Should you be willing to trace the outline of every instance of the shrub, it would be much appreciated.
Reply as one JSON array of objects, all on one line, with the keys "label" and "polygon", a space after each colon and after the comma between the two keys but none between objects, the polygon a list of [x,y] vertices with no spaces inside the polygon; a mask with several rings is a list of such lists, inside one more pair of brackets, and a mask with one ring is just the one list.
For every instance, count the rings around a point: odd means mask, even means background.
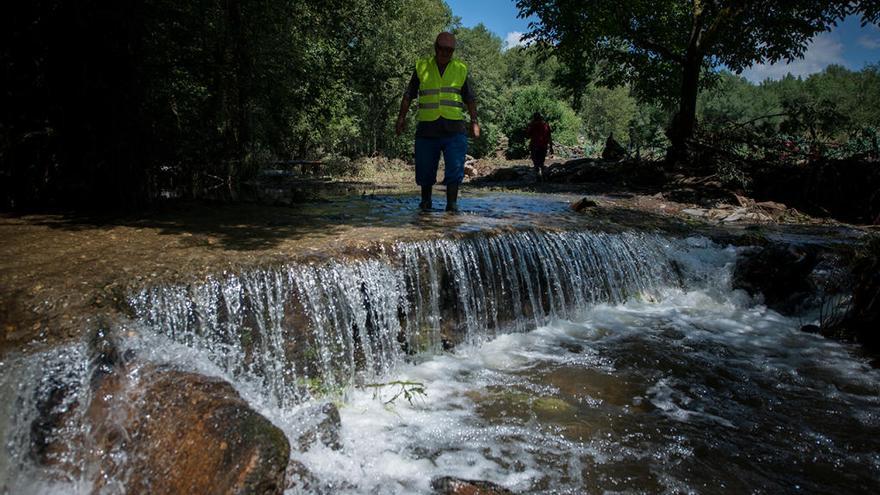
[{"label": "shrub", "polygon": [[476,139],[472,138],[469,140],[468,153],[477,158],[482,158],[494,152],[498,145],[501,136],[501,132],[498,126],[493,123],[481,123],[481,133],[480,137]]},{"label": "shrub", "polygon": [[503,100],[503,111],[501,119],[501,131],[509,138],[509,142],[507,154],[509,158],[520,158],[528,155],[528,145],[525,130],[534,112],[540,112],[553,129],[553,141],[565,145],[576,145],[581,122],[578,116],[570,106],[556,98],[548,87],[539,85],[516,88],[509,93]]}]

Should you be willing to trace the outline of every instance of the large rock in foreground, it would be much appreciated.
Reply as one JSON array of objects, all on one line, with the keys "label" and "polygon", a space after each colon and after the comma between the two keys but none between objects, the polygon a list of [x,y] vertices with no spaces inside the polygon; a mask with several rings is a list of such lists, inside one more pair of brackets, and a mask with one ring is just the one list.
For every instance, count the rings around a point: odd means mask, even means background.
[{"label": "large rock in foreground", "polygon": [[[143,390],[135,403],[136,414],[130,426],[128,439],[123,439],[127,462],[119,466],[108,466],[110,471],[121,470],[111,478],[123,478],[126,493],[163,494],[194,493],[233,494],[280,494],[284,487],[284,473],[289,457],[289,444],[282,431],[249,407],[228,382],[200,375],[172,370],[156,370],[149,373]],[[112,412],[104,421],[112,419]]]},{"label": "large rock in foreground", "polygon": [[[230,384],[223,380],[142,360],[132,350],[122,351],[111,331],[101,327],[87,345],[88,370],[48,364],[32,406],[21,413],[30,426],[9,448],[24,467],[28,465],[60,480],[77,480],[81,486],[91,486],[91,493],[162,494],[279,494],[284,491],[285,473],[290,455],[290,445],[284,433],[267,419],[251,408]],[[31,486],[27,479],[12,481],[13,488]],[[0,492],[4,492],[5,480],[0,480]],[[81,359],[82,355],[74,352],[69,355]]]},{"label": "large rock in foreground", "polygon": [[141,362],[135,356],[120,352],[109,331],[99,331],[90,343],[92,371],[90,385],[92,399],[85,412],[91,438],[86,442],[95,446],[94,458],[85,462],[98,468],[94,481],[96,493],[123,491],[130,494],[179,494],[183,493],[240,494],[278,494],[283,492],[285,472],[290,454],[289,442],[282,431],[248,405],[228,382],[221,379]]}]

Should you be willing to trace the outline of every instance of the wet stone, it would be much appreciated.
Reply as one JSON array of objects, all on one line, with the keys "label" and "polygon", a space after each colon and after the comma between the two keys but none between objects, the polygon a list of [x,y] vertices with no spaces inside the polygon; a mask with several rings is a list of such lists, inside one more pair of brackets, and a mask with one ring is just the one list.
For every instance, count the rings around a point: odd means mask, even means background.
[{"label": "wet stone", "polygon": [[[227,382],[189,373],[167,371],[158,373],[143,397],[143,421],[133,435],[135,441],[142,444],[135,451],[145,459],[144,464],[132,466],[129,488],[132,493],[280,493],[283,488],[284,473],[289,455],[289,444],[283,433],[266,419],[251,409]],[[227,449],[218,448],[225,442]]]},{"label": "wet stone", "polygon": [[589,208],[594,208],[598,206],[598,203],[595,201],[587,198],[583,198],[571,204],[571,209],[575,211],[580,212]]},{"label": "wet stone", "polygon": [[339,412],[336,406],[331,401],[307,407],[299,412],[299,427],[301,434],[293,441],[300,451],[306,451],[316,443],[319,442],[334,450],[342,449],[339,434],[341,423]]},{"label": "wet stone", "polygon": [[734,288],[742,289],[753,295],[762,294],[766,305],[770,308],[787,315],[795,314],[807,301],[814,291],[813,283],[810,277],[818,260],[815,252],[795,246],[773,245],[743,253],[738,259],[733,273],[732,284]]},{"label": "wet stone", "polygon": [[285,490],[292,490],[296,493],[324,493],[319,490],[320,484],[311,471],[302,463],[296,460],[291,459],[288,464],[286,471],[285,482]]},{"label": "wet stone", "polygon": [[821,329],[818,325],[812,324],[806,324],[808,325],[804,325],[799,329],[804,332],[813,334],[817,334],[821,333]]},{"label": "wet stone", "polygon": [[451,477],[447,477],[433,478],[431,485],[437,495],[505,495],[511,494],[515,493],[501,486],[491,482],[479,480],[469,480]]},{"label": "wet stone", "polygon": [[567,342],[564,342],[559,345],[567,351],[574,354],[581,354],[584,350],[583,346],[579,344]]},{"label": "wet stone", "polygon": [[[196,374],[144,365],[134,374],[130,369],[120,369],[100,380],[96,396],[103,399],[91,404],[88,413],[96,442],[105,453],[99,461],[100,470],[96,485],[97,492],[108,489],[116,480],[125,479],[126,493],[140,494],[205,493],[240,493],[279,494],[285,489],[284,476],[289,456],[289,444],[283,432],[249,406],[227,381]],[[141,375],[135,383],[127,380],[127,374]],[[128,424],[116,424],[121,418],[128,418]]]}]

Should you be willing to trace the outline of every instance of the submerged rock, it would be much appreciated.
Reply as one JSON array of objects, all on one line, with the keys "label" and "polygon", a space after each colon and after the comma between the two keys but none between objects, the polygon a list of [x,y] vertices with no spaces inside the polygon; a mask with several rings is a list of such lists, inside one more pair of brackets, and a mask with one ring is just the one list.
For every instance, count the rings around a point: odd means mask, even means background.
[{"label": "submerged rock", "polygon": [[821,332],[821,328],[817,325],[813,324],[806,324],[801,327],[800,330],[804,332],[814,334],[818,334]]},{"label": "submerged rock", "polygon": [[341,449],[339,434],[341,426],[340,416],[337,408],[331,401],[322,404],[306,407],[299,412],[298,417],[299,428],[302,433],[293,441],[300,451],[307,450],[318,441],[334,450]]},{"label": "submerged rock", "polygon": [[801,309],[803,305],[816,291],[810,276],[819,261],[817,255],[810,250],[793,246],[772,245],[744,253],[738,259],[733,273],[732,286],[736,289],[742,289],[753,295],[762,294],[766,305],[770,308],[790,316]]},{"label": "submerged rock", "polygon": [[585,197],[571,204],[571,209],[577,212],[580,212],[589,208],[598,207],[598,203],[595,201]]},{"label": "submerged rock", "polygon": [[320,488],[320,483],[311,471],[302,463],[294,459],[290,459],[286,470],[285,485],[285,490],[293,490],[297,493],[324,493]]},{"label": "submerged rock", "polygon": [[431,483],[432,487],[438,495],[512,495],[514,492],[494,483],[480,480],[467,480],[447,476],[433,479]]},{"label": "submerged rock", "polygon": [[822,327],[822,334],[831,337],[857,341],[875,353],[880,351],[880,285],[880,235],[871,238],[857,251],[850,268],[853,275],[851,290],[851,301],[847,312],[836,319],[832,319],[829,324]]},{"label": "submerged rock", "polygon": [[540,397],[534,400],[533,404],[533,408],[537,413],[545,415],[550,414],[566,414],[572,411],[575,408],[563,400],[555,397],[543,396],[545,397]]}]

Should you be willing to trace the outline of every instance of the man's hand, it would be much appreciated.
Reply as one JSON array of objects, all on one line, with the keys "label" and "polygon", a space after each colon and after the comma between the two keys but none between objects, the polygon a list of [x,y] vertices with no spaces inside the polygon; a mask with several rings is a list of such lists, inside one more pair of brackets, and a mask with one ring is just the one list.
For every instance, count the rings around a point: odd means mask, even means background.
[{"label": "man's hand", "polygon": [[471,134],[473,138],[479,138],[480,134],[480,127],[477,121],[473,120],[472,120],[470,124],[470,128]]},{"label": "man's hand", "polygon": [[396,136],[400,136],[405,128],[405,121],[410,105],[410,100],[408,95],[404,94],[402,98],[399,111],[397,120],[395,124],[395,132]]}]

